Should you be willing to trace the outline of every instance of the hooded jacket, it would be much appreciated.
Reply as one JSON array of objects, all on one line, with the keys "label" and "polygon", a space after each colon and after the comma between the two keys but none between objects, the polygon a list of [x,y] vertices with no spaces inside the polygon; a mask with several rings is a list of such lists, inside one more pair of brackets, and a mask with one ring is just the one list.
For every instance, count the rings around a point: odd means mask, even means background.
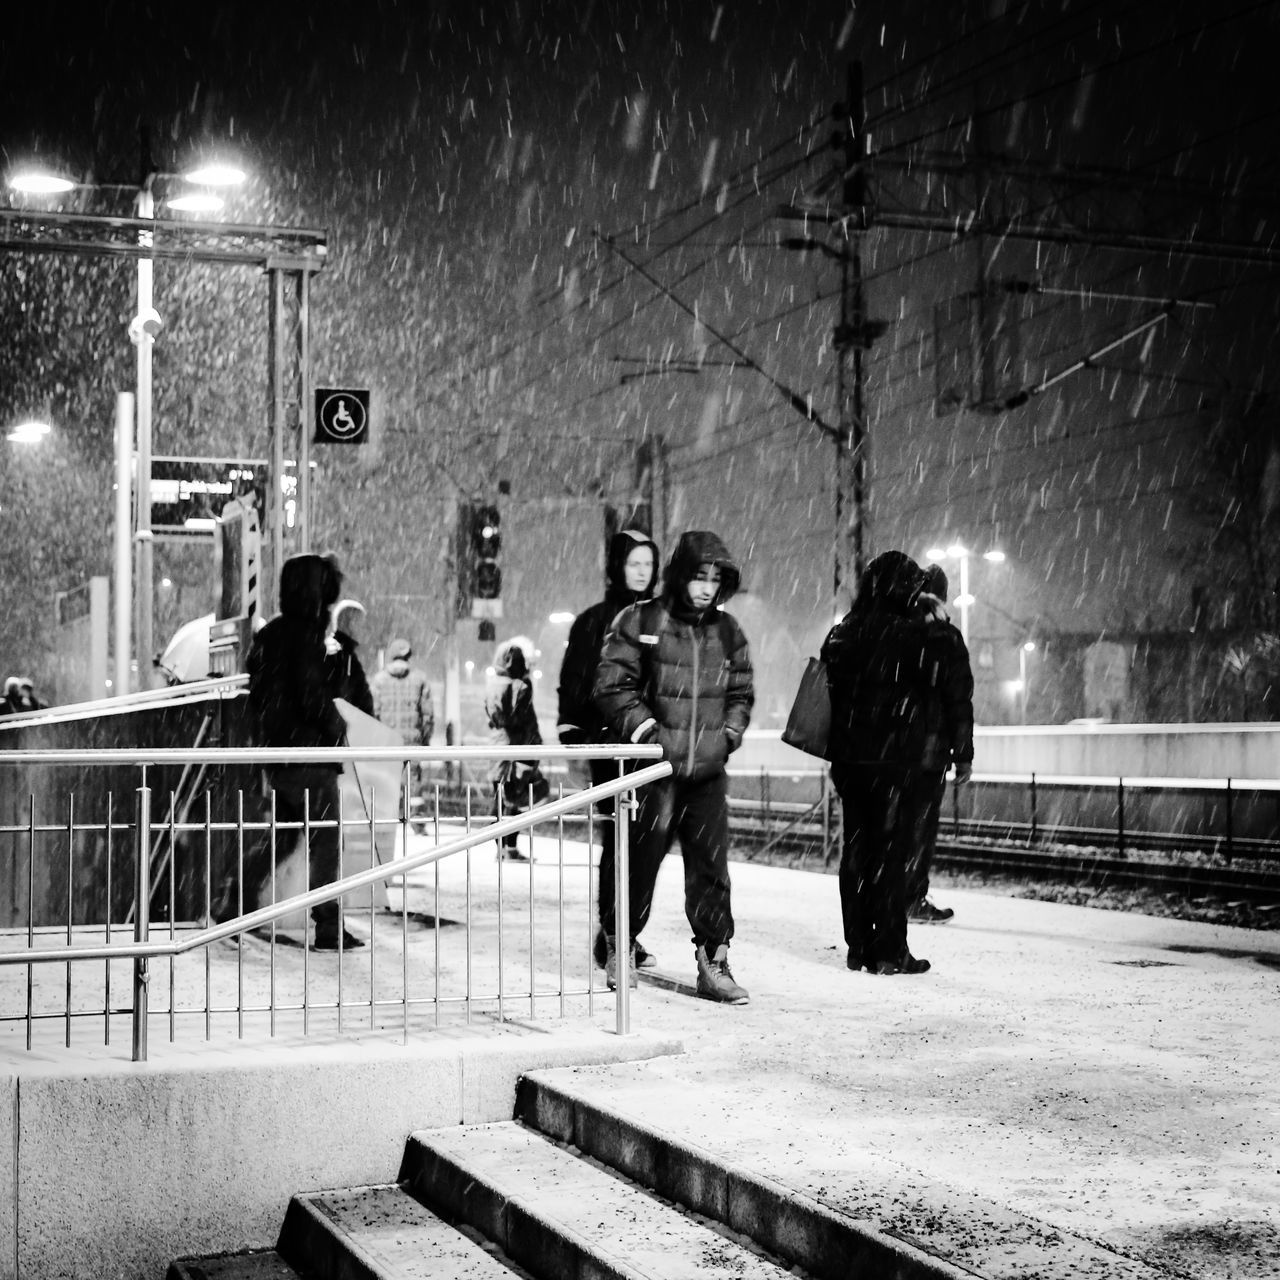
[{"label": "hooded jacket", "polygon": [[[610,541],[606,561],[606,598],[578,614],[571,627],[560,673],[557,734],[562,744],[569,745],[610,741],[607,720],[594,703],[592,695],[603,642],[610,623],[627,606],[653,596],[660,562],[657,545],[639,530],[625,530],[615,534]],[[641,547],[648,547],[653,555],[654,570],[649,587],[640,594],[627,589],[624,564],[631,553]]]},{"label": "hooded jacket", "polygon": [[829,633],[819,654],[827,667],[832,707],[829,756],[833,763],[882,765],[906,768],[923,766],[928,744],[928,717],[936,673],[931,658],[931,625],[918,604],[925,577],[917,564],[902,552],[890,551],[872,560],[851,610]]},{"label": "hooded jacket", "polygon": [[[490,742],[495,745],[517,745],[540,744],[542,740],[533,701],[533,693],[525,650],[519,637],[500,644],[494,657],[493,674],[486,679],[485,708],[491,733]],[[494,761],[489,771],[490,782],[506,781],[512,771],[508,762]]]},{"label": "hooded jacket", "polygon": [[387,663],[373,677],[370,684],[374,716],[399,734],[406,745],[429,745],[434,726],[434,717],[432,697],[426,673],[409,662],[412,651],[407,641],[395,639],[389,647]]},{"label": "hooded jacket", "polygon": [[[693,531],[683,534],[664,572],[664,588],[660,601],[633,604],[618,614],[606,635],[593,697],[620,742],[658,741],[677,778],[703,780],[723,770],[729,754],[741,744],[754,702],[753,673],[747,641],[735,618],[719,607],[739,589],[740,571],[721,539],[711,532]],[[714,564],[721,572],[720,588],[710,607],[699,612],[690,605],[686,589],[701,565]]]},{"label": "hooded jacket", "polygon": [[309,554],[290,557],[282,567],[280,583],[280,612],[256,633],[246,663],[249,679],[249,705],[257,724],[259,744],[266,746],[293,747],[330,747],[342,745],[347,726],[332,699],[325,641],[331,606],[339,599],[342,577],[333,558]]}]

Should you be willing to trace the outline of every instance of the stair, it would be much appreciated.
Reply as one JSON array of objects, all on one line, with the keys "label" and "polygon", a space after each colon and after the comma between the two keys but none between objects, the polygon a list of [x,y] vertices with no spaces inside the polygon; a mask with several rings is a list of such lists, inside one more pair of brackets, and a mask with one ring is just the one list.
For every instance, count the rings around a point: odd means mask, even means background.
[{"label": "stair", "polygon": [[829,1280],[858,1276],[918,1280],[958,1276],[959,1270],[747,1172],[719,1164],[708,1154],[566,1093],[553,1083],[526,1076],[520,1083],[515,1121],[416,1132],[408,1139],[397,1184],[294,1195],[274,1251],[174,1261],[167,1280],[414,1280],[425,1276],[509,1280],[514,1275],[539,1280],[694,1280],[731,1275],[737,1280],[782,1280],[794,1266]]}]

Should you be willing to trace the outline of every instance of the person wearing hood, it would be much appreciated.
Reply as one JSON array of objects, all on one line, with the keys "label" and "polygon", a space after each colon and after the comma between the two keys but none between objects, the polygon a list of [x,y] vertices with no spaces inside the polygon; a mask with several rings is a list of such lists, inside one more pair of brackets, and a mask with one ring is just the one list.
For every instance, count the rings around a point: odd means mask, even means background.
[{"label": "person wearing hood", "polygon": [[[326,646],[332,611],[341,594],[342,576],[335,557],[301,553],[285,560],[280,577],[280,611],[255,634],[245,665],[249,676],[248,703],[256,723],[258,744],[269,747],[326,748],[343,745],[347,725],[334,702],[333,675]],[[313,888],[334,882],[339,874],[339,777],[341,764],[271,764],[265,771],[267,787],[273,792],[278,823],[310,823],[309,886]],[[363,946],[362,941],[342,928],[340,903],[335,900],[313,906],[314,950],[325,950]],[[261,857],[270,864],[270,832]]]},{"label": "person wearing hood", "polygon": [[[606,597],[577,615],[571,626],[560,672],[557,733],[560,742],[567,746],[615,742],[605,717],[594,703],[592,695],[605,634],[615,617],[627,606],[652,597],[660,557],[656,543],[640,530],[628,529],[614,534],[608,545],[606,560]],[[598,808],[602,842],[598,881],[599,919],[604,920],[605,904],[614,902],[615,801],[606,801]],[[592,785],[600,785],[618,776],[617,761],[591,759],[589,766]],[[601,968],[607,964],[607,946],[602,925],[594,942],[594,959]],[[643,967],[654,965],[653,957],[637,942],[637,964]]]},{"label": "person wearing hood", "polygon": [[357,652],[359,643],[354,634],[358,620],[363,618],[366,610],[358,600],[344,599],[337,602],[332,609],[329,629],[326,638],[326,680],[332,696],[342,698],[367,715],[373,715],[373,700],[369,684]]},{"label": "person wearing hood", "polygon": [[[515,637],[500,644],[495,654],[492,673],[486,683],[485,708],[491,733],[490,741],[495,745],[540,745],[542,740],[533,701],[533,691],[529,673],[529,661],[533,643],[524,637]],[[499,818],[527,811],[548,797],[549,785],[536,760],[524,761],[503,760],[494,762],[489,771],[489,779],[494,787],[494,814]],[[529,861],[518,849],[518,837],[513,833],[503,837],[499,855],[516,861]]]},{"label": "person wearing hood", "polygon": [[906,874],[921,816],[928,802],[933,776],[924,769],[928,735],[928,708],[933,695],[930,671],[931,625],[919,605],[925,576],[915,561],[900,551],[889,551],[875,558],[866,570],[851,610],[830,631],[819,654],[827,669],[832,711],[829,747],[831,775],[842,802],[844,816],[839,885],[847,968],[885,975],[924,973],[930,963],[912,956],[907,945]]},{"label": "person wearing hood", "polygon": [[[413,651],[409,640],[395,637],[388,646],[386,663],[371,679],[371,691],[374,717],[399,734],[406,746],[429,746],[434,726],[433,697],[426,673],[410,662]],[[421,766],[414,764],[412,771],[413,796],[406,797],[411,810],[421,805]]]},{"label": "person wearing hood", "polygon": [[[648,919],[661,863],[678,835],[684,864],[685,909],[693,934],[698,996],[730,1004],[747,1004],[748,992],[735,981],[728,965],[728,947],[734,935],[728,856],[727,758],[742,743],[754,701],[753,673],[747,640],[735,618],[720,607],[739,589],[740,571],[720,537],[708,531],[684,532],[665,569],[660,599],[632,604],[616,616],[607,633],[594,686],[594,700],[619,741],[660,744],[673,774],[640,789],[630,851],[630,934],[633,948]],[[616,922],[612,897],[601,901],[601,921],[606,937],[606,970],[611,986],[616,985]]]}]

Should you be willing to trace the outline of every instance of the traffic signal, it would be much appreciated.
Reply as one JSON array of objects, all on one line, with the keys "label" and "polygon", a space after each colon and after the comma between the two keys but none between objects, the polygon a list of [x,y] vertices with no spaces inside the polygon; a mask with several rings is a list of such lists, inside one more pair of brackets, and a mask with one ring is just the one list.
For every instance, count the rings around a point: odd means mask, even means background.
[{"label": "traffic signal", "polygon": [[469,616],[480,619],[502,618],[500,553],[501,547],[501,519],[499,509],[491,504],[476,504],[465,507],[465,545],[462,550],[460,578],[470,596]]}]

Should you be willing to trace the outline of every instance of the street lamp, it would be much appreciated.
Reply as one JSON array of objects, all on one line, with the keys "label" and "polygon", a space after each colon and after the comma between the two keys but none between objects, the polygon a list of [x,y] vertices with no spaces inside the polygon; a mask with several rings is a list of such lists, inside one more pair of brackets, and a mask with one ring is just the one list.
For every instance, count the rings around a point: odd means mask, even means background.
[{"label": "street lamp", "polygon": [[[927,560],[938,563],[951,558],[959,562],[959,592],[954,601],[960,610],[960,631],[967,647],[969,643],[969,610],[976,600],[970,591],[969,578],[969,561],[973,553],[962,544],[956,542],[945,548],[932,547],[926,553]],[[981,557],[991,563],[1002,563],[1006,559],[1005,552],[998,550],[987,550]]]},{"label": "street lamp", "polygon": [[[151,505],[153,344],[164,323],[154,305],[153,288],[154,259],[146,252],[136,259],[136,312],[127,329],[136,350],[136,510],[134,523],[137,663],[139,683],[149,683],[153,644],[153,534],[151,526]],[[190,212],[215,212],[222,207],[223,199],[208,187],[238,185],[246,179],[243,170],[222,162],[204,164],[183,174],[159,172],[152,168],[148,138],[145,129],[142,137],[141,178],[136,187],[123,184],[78,183],[57,174],[30,168],[9,174],[7,186],[21,193],[41,195],[64,194],[75,189],[133,191],[137,219],[151,221],[155,218],[155,185],[173,178],[204,190],[183,189],[161,201],[167,208]],[[139,246],[146,250],[153,246],[153,231],[146,229],[139,231]],[[128,692],[117,682],[116,693]],[[121,639],[117,620],[117,642]]]},{"label": "street lamp", "polygon": [[1027,640],[1019,646],[1019,686],[1021,706],[1021,722],[1024,726],[1027,721],[1028,686],[1027,665],[1028,655],[1036,650],[1036,643],[1032,640]]}]

